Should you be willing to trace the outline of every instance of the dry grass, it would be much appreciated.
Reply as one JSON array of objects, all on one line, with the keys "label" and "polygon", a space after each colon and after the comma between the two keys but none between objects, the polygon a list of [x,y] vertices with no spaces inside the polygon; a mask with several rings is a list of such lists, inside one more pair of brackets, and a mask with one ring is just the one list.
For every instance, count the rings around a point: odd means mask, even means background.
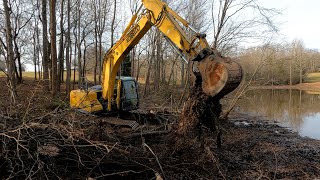
[{"label": "dry grass", "polygon": [[[32,79],[34,79],[34,72],[24,72],[22,73],[23,77],[23,78]],[[94,77],[93,74],[87,74],[86,77],[88,81],[92,81],[92,82],[94,81]],[[0,77],[6,77],[6,74],[4,72],[0,71]],[[78,74],[76,71],[76,74],[75,81],[78,81]],[[74,73],[72,71],[71,76],[71,80],[73,80]],[[66,71],[64,74],[64,80],[66,80]],[[98,80],[98,77],[97,78]]]},{"label": "dry grass", "polygon": [[304,81],[305,82],[309,83],[316,82],[320,82],[320,72],[316,72],[314,73],[310,73],[305,76]]}]

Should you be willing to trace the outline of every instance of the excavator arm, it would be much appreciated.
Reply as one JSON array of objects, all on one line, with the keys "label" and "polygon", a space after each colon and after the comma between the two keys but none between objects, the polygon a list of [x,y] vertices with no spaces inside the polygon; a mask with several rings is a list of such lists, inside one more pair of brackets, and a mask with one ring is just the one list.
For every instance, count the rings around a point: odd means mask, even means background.
[{"label": "excavator arm", "polygon": [[[198,76],[202,78],[203,84],[203,89],[206,94],[211,96],[215,96],[223,89],[226,84],[231,83],[233,87],[227,91],[231,91],[240,83],[242,75],[241,67],[230,60],[225,60],[221,55],[210,48],[204,34],[197,33],[185,20],[163,2],[159,0],[142,0],[142,5],[145,9],[141,10],[141,6],[138,12],[132,18],[129,24],[123,33],[119,41],[109,50],[104,59],[102,91],[102,97],[108,100],[108,110],[111,110],[111,104],[114,100],[114,89],[116,77],[118,71],[121,63],[130,51],[148,31],[153,25],[161,31],[165,38],[169,40],[178,50],[182,54],[188,55],[194,62],[198,64],[194,73]],[[185,29],[189,29],[193,31],[192,36],[186,34],[186,30],[183,29],[183,25]],[[234,77],[228,81],[228,76],[232,70]],[[210,54],[214,55],[204,61],[203,61]],[[119,107],[119,99],[120,95],[118,94],[117,103]],[[227,71],[229,67],[231,71]],[[217,58],[216,62],[213,61]]]},{"label": "excavator arm", "polygon": [[[179,16],[172,10],[163,2],[159,0],[142,0],[142,5],[146,8],[140,12],[141,6],[139,10],[132,18],[129,24],[122,35],[119,41],[109,50],[104,59],[103,74],[103,80],[102,97],[108,100],[108,109],[111,110],[111,102],[113,102],[114,92],[114,86],[117,73],[119,69],[121,63],[125,57],[130,51],[139,41],[147,32],[152,26],[157,27],[163,34],[166,37],[182,52],[180,53],[186,53],[193,56],[197,53],[191,48],[191,40],[187,38],[187,35],[177,21],[178,19],[184,25],[188,28],[188,23],[184,19]],[[201,41],[203,41],[204,46],[208,47],[208,43],[202,37]]]},{"label": "excavator arm", "polygon": [[[176,49],[180,54],[188,56],[193,61],[188,63],[192,65],[193,72],[193,76],[199,79],[201,79],[203,92],[210,96],[222,96],[228,93],[238,86],[242,77],[241,67],[229,59],[223,57],[215,50],[211,49],[206,39],[206,35],[199,33],[190,26],[188,22],[181,17],[165,3],[160,0],[141,0],[142,4],[137,13],[132,18],[130,22],[124,31],[121,37],[111,48],[104,57],[102,81],[102,98],[107,101],[107,108],[110,112],[115,101],[119,110],[120,108],[120,88],[121,84],[120,81],[116,83],[116,76],[122,62],[130,51],[148,31],[152,26],[157,28],[163,35]],[[116,94],[117,94],[116,100],[114,100],[115,91],[115,83],[118,86]],[[189,29],[192,33],[187,34]]]}]

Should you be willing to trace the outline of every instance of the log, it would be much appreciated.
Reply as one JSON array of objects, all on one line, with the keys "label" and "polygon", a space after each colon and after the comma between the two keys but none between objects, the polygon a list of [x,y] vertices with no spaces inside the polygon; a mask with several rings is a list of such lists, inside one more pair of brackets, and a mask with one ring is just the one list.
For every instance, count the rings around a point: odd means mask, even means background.
[{"label": "log", "polygon": [[241,66],[237,63],[231,60],[231,58],[221,56],[217,51],[213,51],[213,54],[207,56],[203,59],[198,62],[198,68],[200,77],[199,77],[202,81],[202,89],[205,94],[212,97],[217,96],[221,98],[232,91],[238,87],[242,80],[243,73]]}]

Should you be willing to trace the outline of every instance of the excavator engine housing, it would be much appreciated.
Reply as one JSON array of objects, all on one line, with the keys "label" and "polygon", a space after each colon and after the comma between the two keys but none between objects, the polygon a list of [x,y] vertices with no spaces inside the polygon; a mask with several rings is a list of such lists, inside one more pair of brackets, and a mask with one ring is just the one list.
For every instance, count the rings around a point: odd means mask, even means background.
[{"label": "excavator engine housing", "polygon": [[[112,105],[112,111],[128,111],[138,109],[139,103],[137,84],[134,78],[121,76],[121,78],[117,77],[116,82],[114,86],[114,95],[111,103]],[[91,87],[87,90],[81,89],[71,91],[70,96],[70,107],[80,109],[81,111],[93,113],[94,112],[104,112],[108,111],[107,106],[107,100],[102,98],[102,85],[98,85]]]}]

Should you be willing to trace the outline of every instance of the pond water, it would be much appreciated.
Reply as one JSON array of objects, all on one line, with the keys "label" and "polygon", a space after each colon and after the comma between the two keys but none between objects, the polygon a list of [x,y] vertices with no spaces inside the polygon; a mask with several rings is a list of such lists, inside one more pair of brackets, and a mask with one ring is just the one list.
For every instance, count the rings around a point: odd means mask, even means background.
[{"label": "pond water", "polygon": [[247,91],[245,95],[238,101],[236,111],[256,116],[261,116],[265,117],[269,120],[278,124],[284,127],[287,127],[297,132],[302,136],[310,137],[316,139],[320,139],[320,92],[314,92],[298,90],[278,89],[265,89],[261,90],[253,90]]}]

